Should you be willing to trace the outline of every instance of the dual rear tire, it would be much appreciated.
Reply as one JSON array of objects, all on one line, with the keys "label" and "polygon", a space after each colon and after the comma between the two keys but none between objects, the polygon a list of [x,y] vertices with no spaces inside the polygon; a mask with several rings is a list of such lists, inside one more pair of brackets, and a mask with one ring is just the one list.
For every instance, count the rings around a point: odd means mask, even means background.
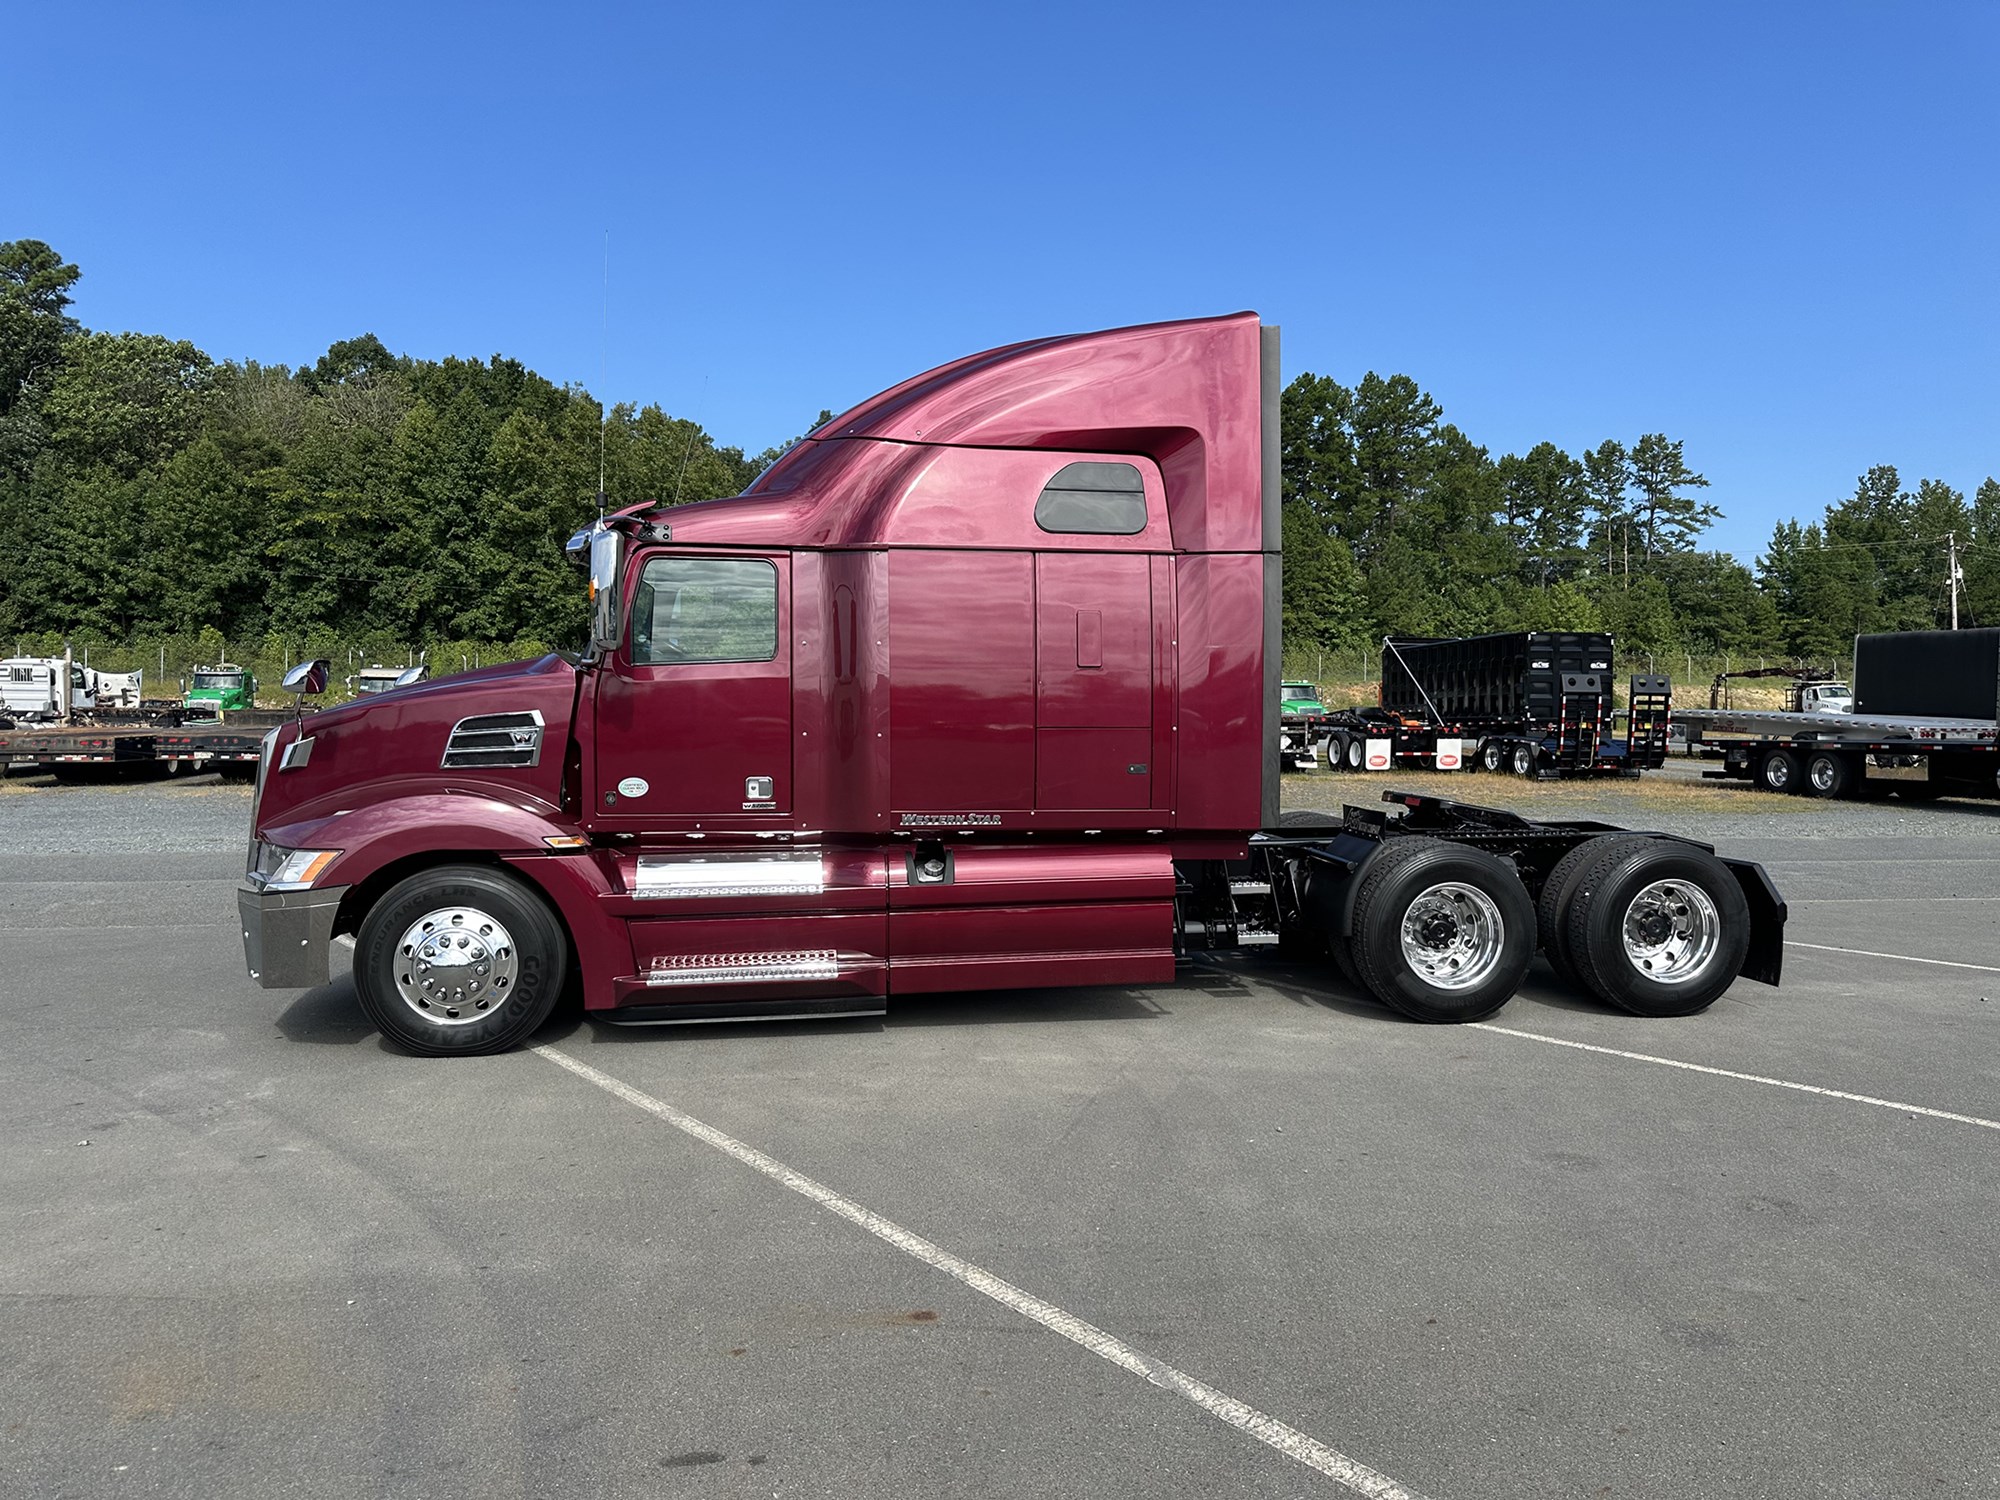
[{"label": "dual rear tire", "polygon": [[1711,853],[1674,840],[1630,835],[1597,838],[1571,851],[1551,870],[1538,903],[1538,926],[1543,948],[1558,979],[1622,1010],[1648,1017],[1686,1016],[1704,1010],[1734,982],[1746,958],[1749,932],[1748,905],[1734,877]]},{"label": "dual rear tire", "polygon": [[1540,942],[1560,980],[1620,1009],[1645,1017],[1676,1017],[1703,1011],[1734,983],[1746,958],[1750,923],[1747,903],[1734,876],[1713,854],[1673,839],[1615,834],[1591,840],[1564,855],[1545,881],[1539,902],[1532,902],[1514,866],[1484,850],[1415,835],[1391,840],[1363,868],[1352,905],[1351,936],[1329,935],[1328,948],[1343,977],[1407,1018],[1424,1022],[1461,1024],[1497,1012],[1517,990]]},{"label": "dual rear tire", "polygon": [[1366,863],[1354,898],[1351,937],[1334,936],[1329,944],[1343,975],[1404,1016],[1423,1022],[1466,1022],[1495,1013],[1514,994],[1532,959],[1535,945],[1533,908],[1519,878],[1507,863],[1482,849],[1411,835],[1390,841]]}]

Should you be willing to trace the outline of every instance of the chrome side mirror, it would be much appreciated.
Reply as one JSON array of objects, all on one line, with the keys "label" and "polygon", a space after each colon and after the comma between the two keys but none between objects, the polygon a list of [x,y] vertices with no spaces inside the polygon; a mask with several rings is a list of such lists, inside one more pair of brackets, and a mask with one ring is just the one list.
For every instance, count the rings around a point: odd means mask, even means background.
[{"label": "chrome side mirror", "polygon": [[599,523],[591,530],[589,542],[590,596],[592,609],[591,646],[594,655],[602,656],[616,650],[621,642],[623,626],[621,592],[624,540],[620,533]]},{"label": "chrome side mirror", "polygon": [[394,686],[398,688],[415,684],[424,681],[428,678],[428,668],[426,664],[420,663],[405,670],[396,677]]},{"label": "chrome side mirror", "polygon": [[283,689],[298,696],[316,695],[324,692],[328,686],[331,664],[329,659],[321,658],[301,663],[286,673],[282,680]]}]

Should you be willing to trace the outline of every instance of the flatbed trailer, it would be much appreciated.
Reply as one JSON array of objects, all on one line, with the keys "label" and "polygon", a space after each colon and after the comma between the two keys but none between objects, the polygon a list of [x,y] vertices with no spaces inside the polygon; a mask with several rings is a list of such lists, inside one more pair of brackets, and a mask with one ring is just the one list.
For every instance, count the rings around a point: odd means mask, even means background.
[{"label": "flatbed trailer", "polygon": [[1678,715],[1689,753],[1721,761],[1721,768],[1704,772],[1705,779],[1749,781],[1765,790],[1830,798],[1864,799],[1896,794],[1915,800],[1947,795],[1990,798],[2000,796],[2000,727],[1991,721],[1887,716],[1862,716],[1693,710]]},{"label": "flatbed trailer", "polygon": [[[152,767],[170,776],[216,770],[229,777],[247,780],[254,776],[269,725],[241,723],[242,714],[225,721],[199,721],[189,724],[140,720],[0,729],[0,767],[41,767],[62,776],[86,770],[134,772]],[[277,723],[285,722],[286,715],[273,713],[268,716]]]},{"label": "flatbed trailer", "polygon": [[71,767],[134,767],[153,764],[159,759],[158,732],[151,726],[73,725],[69,726],[38,726],[0,730],[0,762],[12,766],[36,766],[59,770]]},{"label": "flatbed trailer", "polygon": [[1856,637],[1853,712],[1841,713],[1716,709],[1683,711],[1678,717],[1690,752],[1722,761],[1721,769],[1704,773],[1710,779],[1748,780],[1767,790],[1825,797],[1872,798],[1892,793],[1916,800],[1943,796],[2000,797],[2000,628],[1983,630],[1891,632]]}]

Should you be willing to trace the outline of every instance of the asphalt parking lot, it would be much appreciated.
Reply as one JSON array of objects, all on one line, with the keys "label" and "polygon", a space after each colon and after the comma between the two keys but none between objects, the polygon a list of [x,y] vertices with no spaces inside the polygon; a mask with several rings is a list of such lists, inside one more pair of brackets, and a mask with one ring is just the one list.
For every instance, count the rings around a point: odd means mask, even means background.
[{"label": "asphalt parking lot", "polygon": [[[887,1021],[645,1030],[559,1019],[526,1052],[427,1062],[389,1052],[360,1017],[347,979],[301,995],[260,991],[245,977],[233,912],[249,793],[209,781],[95,789],[0,783],[0,1428],[0,1494],[28,1496],[1394,1496],[1953,1496],[2000,1489],[1992,1372],[2000,1365],[2000,804],[1819,804],[1689,784],[1681,767],[1640,787],[1536,790],[1545,809],[1688,832],[1767,863],[1792,908],[1785,986],[1738,985],[1703,1016],[1654,1022],[1602,1011],[1559,990],[1543,967],[1490,1025],[1438,1029],[1403,1023],[1323,972],[1245,956],[1201,964],[1173,987],[972,995],[896,1005]],[[1299,805],[1334,805],[1354,787],[1326,773],[1286,780]],[[1505,800],[1514,784],[1459,778],[1459,794]]]}]

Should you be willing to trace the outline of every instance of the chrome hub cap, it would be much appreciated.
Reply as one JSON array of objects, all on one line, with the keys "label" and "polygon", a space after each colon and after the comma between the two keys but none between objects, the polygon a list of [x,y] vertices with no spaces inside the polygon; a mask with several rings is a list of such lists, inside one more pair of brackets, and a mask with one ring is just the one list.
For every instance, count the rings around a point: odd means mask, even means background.
[{"label": "chrome hub cap", "polygon": [[511,936],[495,918],[470,907],[449,907],[430,912],[413,922],[399,939],[395,956],[396,987],[402,1000],[423,1019],[442,1026],[463,1025],[485,1018],[507,1002],[518,980],[518,962]]},{"label": "chrome hub cap", "polygon": [[1418,977],[1435,988],[1453,991],[1469,989],[1484,981],[1497,968],[1506,932],[1497,906],[1487,893],[1465,883],[1449,882],[1426,888],[1407,907],[1400,929],[1401,954]]},{"label": "chrome hub cap", "polygon": [[1626,909],[1621,932],[1625,956],[1637,971],[1658,982],[1672,985],[1690,981],[1704,972],[1718,949],[1721,926],[1718,911],[1706,891],[1691,882],[1676,880],[1657,881],[1638,892]]}]

